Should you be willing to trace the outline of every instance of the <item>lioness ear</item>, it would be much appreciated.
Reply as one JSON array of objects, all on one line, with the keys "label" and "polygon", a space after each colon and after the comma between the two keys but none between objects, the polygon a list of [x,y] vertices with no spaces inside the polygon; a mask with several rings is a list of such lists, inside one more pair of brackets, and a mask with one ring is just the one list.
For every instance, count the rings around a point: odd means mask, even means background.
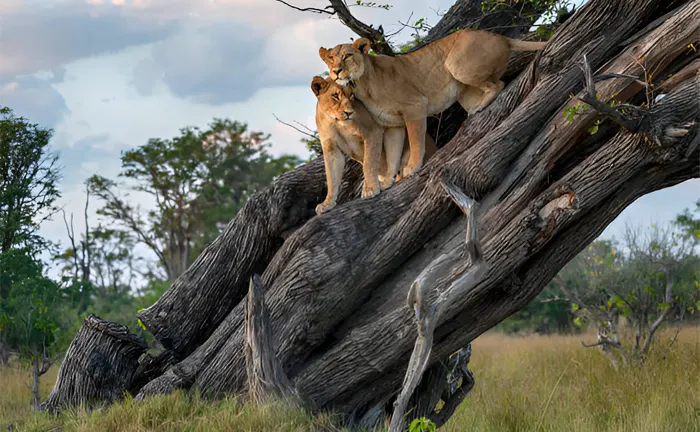
[{"label": "lioness ear", "polygon": [[367,54],[369,51],[371,47],[370,41],[366,38],[362,38],[355,40],[353,43],[353,47],[358,50],[362,52],[363,54]]},{"label": "lioness ear", "polygon": [[327,87],[327,83],[325,79],[319,76],[315,76],[312,80],[311,84],[311,88],[314,94],[318,97],[323,90]]},{"label": "lioness ear", "polygon": [[327,49],[323,47],[320,47],[319,50],[319,55],[322,60],[325,61],[327,56],[330,51],[330,50]]}]

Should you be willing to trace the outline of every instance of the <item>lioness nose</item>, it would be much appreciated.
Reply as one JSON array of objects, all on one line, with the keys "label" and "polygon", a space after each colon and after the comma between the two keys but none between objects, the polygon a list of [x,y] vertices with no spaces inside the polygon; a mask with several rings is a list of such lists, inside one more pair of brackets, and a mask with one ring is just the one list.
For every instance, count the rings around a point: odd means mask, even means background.
[{"label": "lioness nose", "polygon": [[348,118],[354,113],[352,112],[350,112],[344,111],[345,117]]},{"label": "lioness nose", "polygon": [[335,70],[334,73],[334,74],[339,75],[342,70],[342,68],[339,68]]}]

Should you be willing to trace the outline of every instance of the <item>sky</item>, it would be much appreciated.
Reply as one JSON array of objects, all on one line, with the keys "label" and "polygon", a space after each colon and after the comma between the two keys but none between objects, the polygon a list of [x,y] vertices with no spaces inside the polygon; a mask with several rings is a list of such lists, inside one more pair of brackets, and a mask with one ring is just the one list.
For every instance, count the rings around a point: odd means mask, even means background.
[{"label": "sky", "polygon": [[[10,106],[16,113],[53,130],[52,148],[59,153],[63,174],[60,186],[62,196],[59,202],[69,216],[73,212],[76,229],[83,226],[84,180],[96,173],[114,179],[120,170],[119,153],[146,143],[149,138],[171,138],[184,126],[205,126],[215,117],[247,122],[250,129],[271,134],[272,154],[295,153],[305,158],[308,154],[300,140],[303,135],[276,121],[275,116],[287,122],[298,121],[314,129],[315,98],[310,89],[311,78],[327,69],[318,56],[318,49],[349,41],[355,35],[341,24],[337,18],[294,10],[274,0],[0,0],[0,105]],[[620,236],[625,224],[665,223],[700,197],[700,181],[694,180],[643,197],[628,207],[603,233],[603,237]],[[350,10],[364,22],[383,26],[386,34],[395,30],[410,18],[424,17],[433,25],[454,0],[383,0],[394,6],[389,10],[354,7]],[[60,213],[41,227],[41,234],[66,246],[69,239]],[[326,0],[288,0],[298,7],[326,7]],[[87,216],[94,225],[99,204],[93,203]],[[152,206],[143,196],[131,199],[144,208]],[[396,40],[410,39],[410,30],[405,30]]]}]

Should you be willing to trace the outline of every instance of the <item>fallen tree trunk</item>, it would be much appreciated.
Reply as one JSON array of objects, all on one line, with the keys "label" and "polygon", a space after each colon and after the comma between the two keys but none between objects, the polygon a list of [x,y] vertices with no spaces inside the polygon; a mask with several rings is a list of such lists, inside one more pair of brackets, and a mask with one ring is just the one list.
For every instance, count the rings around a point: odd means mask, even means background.
[{"label": "fallen tree trunk", "polygon": [[144,340],[129,332],[127,327],[104,320],[91,314],[85,318],[82,326],[66,352],[65,359],[61,365],[55,386],[42,407],[52,413],[62,408],[83,404],[89,406],[108,404],[122,398],[130,387],[133,375],[138,365],[138,360],[148,347]]},{"label": "fallen tree trunk", "polygon": [[[318,409],[336,409],[349,425],[373,426],[392,411],[391,403],[399,392],[416,337],[412,308],[405,305],[410,286],[423,270],[432,275],[422,283],[421,304],[428,308],[441,305],[432,325],[428,352],[423,350],[411,381],[417,386],[408,403],[414,413],[445,422],[471,387],[456,393],[438,359],[446,363],[452,354],[529,302],[562,267],[600,233],[631,201],[644,194],[697,176],[699,90],[696,56],[687,46],[698,42],[699,0],[590,0],[559,29],[550,42],[484,111],[468,118],[453,138],[413,177],[402,181],[373,199],[356,201],[359,169],[346,172],[345,202],[327,214],[311,218],[313,207],[324,198],[323,162],[315,161],[287,174],[256,196],[158,302],[138,316],[180,361],[141,388],[136,399],[192,386],[211,396],[242,392],[249,388],[245,356],[245,288],[253,272],[262,271],[261,286],[269,312],[270,333],[275,335],[275,356],[300,395]],[[443,188],[446,172],[456,191],[479,202],[475,220],[486,266],[476,278],[462,255],[465,221]],[[645,77],[645,69],[660,77],[679,71],[665,98],[647,108],[626,107],[639,114],[639,121],[611,112],[595,102],[638,103],[637,98],[649,90],[649,83],[628,76]],[[584,62],[600,75],[585,80],[581,67]],[[465,367],[460,376],[473,384],[473,378]],[[438,400],[444,401],[443,411],[434,411]],[[596,134],[586,132],[595,123]]]}]

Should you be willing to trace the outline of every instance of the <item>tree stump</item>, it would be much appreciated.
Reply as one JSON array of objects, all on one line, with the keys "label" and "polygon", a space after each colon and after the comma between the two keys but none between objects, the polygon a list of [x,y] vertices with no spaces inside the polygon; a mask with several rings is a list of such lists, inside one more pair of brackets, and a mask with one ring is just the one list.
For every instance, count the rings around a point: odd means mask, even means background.
[{"label": "tree stump", "polygon": [[123,398],[131,385],[132,377],[138,366],[138,358],[147,350],[147,345],[143,339],[129,332],[128,327],[104,320],[90,313],[85,319],[80,329],[66,352],[65,359],[60,368],[57,380],[53,389],[41,408],[53,413],[64,407],[84,404],[90,407],[107,404]]}]

